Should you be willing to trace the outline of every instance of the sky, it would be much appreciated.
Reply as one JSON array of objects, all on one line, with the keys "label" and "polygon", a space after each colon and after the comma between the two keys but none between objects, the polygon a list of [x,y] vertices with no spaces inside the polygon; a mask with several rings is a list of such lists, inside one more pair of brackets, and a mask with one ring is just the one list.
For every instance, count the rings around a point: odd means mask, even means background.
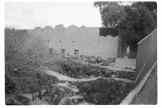
[{"label": "sky", "polygon": [[80,26],[95,27],[100,27],[102,23],[101,21],[101,17],[99,11],[100,10],[93,5],[94,2],[69,2],[60,2],[56,1],[58,2],[6,2],[5,5],[5,25],[10,27],[21,28],[32,28],[40,26],[43,27],[49,25],[54,27],[56,25],[62,24],[66,27],[72,25]]}]

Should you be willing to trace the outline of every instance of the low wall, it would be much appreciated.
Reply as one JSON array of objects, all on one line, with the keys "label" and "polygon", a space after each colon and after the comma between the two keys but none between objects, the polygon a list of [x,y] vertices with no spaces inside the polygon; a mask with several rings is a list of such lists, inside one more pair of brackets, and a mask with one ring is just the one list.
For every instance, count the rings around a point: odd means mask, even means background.
[{"label": "low wall", "polygon": [[157,30],[155,30],[139,42],[138,43],[137,58],[136,67],[137,75],[138,73],[136,80],[137,84],[140,80],[144,79],[143,78],[146,74],[150,68],[157,59]]}]

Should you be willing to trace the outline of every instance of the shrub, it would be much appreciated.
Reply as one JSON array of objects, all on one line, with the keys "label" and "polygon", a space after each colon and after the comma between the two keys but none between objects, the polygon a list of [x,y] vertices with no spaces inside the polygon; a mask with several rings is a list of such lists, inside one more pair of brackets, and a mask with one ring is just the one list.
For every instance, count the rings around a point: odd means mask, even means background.
[{"label": "shrub", "polygon": [[125,83],[120,81],[112,80],[99,79],[95,81],[86,82],[84,83],[80,83],[77,85],[81,93],[84,97],[86,101],[94,104],[119,104],[121,101],[133,87],[133,84]]}]

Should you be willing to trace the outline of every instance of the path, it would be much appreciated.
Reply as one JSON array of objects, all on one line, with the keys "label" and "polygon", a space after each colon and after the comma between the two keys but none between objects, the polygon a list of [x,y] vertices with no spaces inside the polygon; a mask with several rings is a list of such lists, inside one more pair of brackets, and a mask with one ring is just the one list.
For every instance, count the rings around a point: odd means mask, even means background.
[{"label": "path", "polygon": [[112,78],[100,77],[102,76],[96,77],[85,78],[77,79],[79,78],[74,78],[58,73],[60,72],[53,71],[47,68],[45,68],[44,71],[46,74],[56,77],[61,81],[77,82],[84,82],[93,81],[99,79],[114,79],[114,80],[126,82],[130,83],[133,81],[131,80],[119,78]]},{"label": "path", "polygon": [[76,82],[84,82],[96,80],[100,78],[102,77],[100,77],[86,78],[79,79],[70,77],[59,73],[60,72],[56,72],[51,70],[45,70],[44,72],[49,75],[56,77],[61,81],[65,81]]}]

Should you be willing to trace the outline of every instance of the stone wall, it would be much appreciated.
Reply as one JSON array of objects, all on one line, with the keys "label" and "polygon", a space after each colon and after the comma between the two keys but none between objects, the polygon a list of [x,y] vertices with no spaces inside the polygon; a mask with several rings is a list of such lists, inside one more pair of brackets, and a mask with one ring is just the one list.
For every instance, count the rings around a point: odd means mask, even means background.
[{"label": "stone wall", "polygon": [[103,37],[99,35],[99,29],[96,27],[83,27],[69,26],[68,28],[60,27],[62,26],[53,28],[52,27],[38,28],[29,31],[29,34],[33,36],[33,37],[40,38],[44,41],[49,48],[52,48],[58,51],[60,51],[60,49],[65,49],[66,51],[66,53],[73,54],[75,49],[77,49],[79,50],[79,54],[94,56],[100,56],[104,58],[109,57],[117,57],[118,39],[118,37],[110,37],[112,36]]}]

